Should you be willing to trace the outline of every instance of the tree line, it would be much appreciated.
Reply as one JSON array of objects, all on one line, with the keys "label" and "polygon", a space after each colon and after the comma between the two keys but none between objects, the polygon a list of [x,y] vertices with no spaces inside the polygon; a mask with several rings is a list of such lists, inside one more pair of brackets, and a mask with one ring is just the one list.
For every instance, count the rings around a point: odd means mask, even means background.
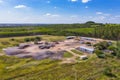
[{"label": "tree line", "polygon": [[51,24],[43,26],[24,26],[20,27],[22,26],[18,27],[20,26],[14,27],[16,26],[12,27],[1,27],[0,30],[0,37],[8,37],[21,36],[25,36],[40,35],[49,35],[64,36],[80,36],[93,37],[106,39],[117,40],[120,36],[120,24],[105,24],[97,23],[90,21],[88,22],[87,22],[83,24]]}]

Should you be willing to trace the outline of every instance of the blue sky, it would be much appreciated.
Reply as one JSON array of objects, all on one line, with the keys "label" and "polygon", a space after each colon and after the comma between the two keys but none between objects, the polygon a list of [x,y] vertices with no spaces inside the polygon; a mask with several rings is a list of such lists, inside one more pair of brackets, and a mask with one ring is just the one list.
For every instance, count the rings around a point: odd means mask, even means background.
[{"label": "blue sky", "polygon": [[103,23],[120,23],[120,0],[0,0],[0,23],[83,23],[87,21],[93,21]]}]

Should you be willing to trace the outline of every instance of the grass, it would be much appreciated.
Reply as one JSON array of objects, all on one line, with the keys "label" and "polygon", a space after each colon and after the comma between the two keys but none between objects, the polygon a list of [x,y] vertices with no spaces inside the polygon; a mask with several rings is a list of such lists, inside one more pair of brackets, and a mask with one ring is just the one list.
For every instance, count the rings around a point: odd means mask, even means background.
[{"label": "grass", "polygon": [[63,56],[65,58],[69,58],[73,56],[71,53],[67,52],[65,52]]},{"label": "grass", "polygon": [[94,30],[94,28],[77,28],[73,29],[67,29],[67,31],[70,31],[83,33],[92,33]]},{"label": "grass", "polygon": [[82,55],[83,53],[79,51],[74,49],[75,50],[70,50],[73,52],[77,54]]},{"label": "grass", "polygon": [[[109,57],[105,58],[106,59],[101,59],[97,58],[95,54],[88,59],[89,60],[78,62],[79,63],[69,64],[59,64],[60,61],[47,59],[41,60],[35,60],[30,58],[24,59],[11,56],[4,56],[6,55],[0,56],[0,80],[76,80],[74,79],[81,80],[120,80],[120,59],[118,59],[114,57],[113,58]],[[1,38],[0,40],[0,44],[2,48],[1,49],[5,47],[12,46],[13,46],[14,43],[21,43],[16,40],[20,40],[22,43],[22,40],[26,37],[15,37],[15,41],[10,41],[10,38]],[[65,37],[51,36],[45,36],[47,35],[41,37],[45,40],[50,40],[50,41],[55,39],[56,40],[63,40],[64,38]],[[106,67],[110,67],[112,71],[112,75],[113,74],[117,77],[111,77],[104,74],[104,71]],[[69,58],[73,56],[71,53],[67,52],[64,55],[65,58]],[[11,43],[9,45],[5,45],[1,44],[1,42],[5,42],[3,41]],[[71,50],[77,54],[83,54],[75,50]],[[31,37],[35,37],[33,36],[28,36]]]},{"label": "grass", "polygon": [[[95,57],[92,58],[82,62],[73,64],[59,64],[59,61],[55,61],[48,59],[43,60],[39,61],[40,60],[26,59],[22,59],[14,57],[2,56],[0,56],[0,75],[1,75],[0,78],[2,80],[75,80],[76,77],[77,79],[78,80],[112,80],[119,80],[120,76],[119,68],[120,64],[119,65],[120,61],[115,58],[100,59]],[[116,75],[117,76],[116,78],[112,77],[111,77],[104,75],[104,70],[107,66],[111,67],[112,71],[112,73]]]},{"label": "grass", "polygon": [[43,35],[42,38],[43,40],[50,41],[58,41],[65,40],[65,36],[53,36],[47,35]]},{"label": "grass", "polygon": [[1,72],[0,70],[0,74],[3,76],[0,76],[0,78],[1,80],[4,79],[2,80],[6,79],[13,80],[13,78],[18,77],[22,75],[24,75],[37,71],[35,72],[39,71],[44,70],[49,68],[50,70],[50,67],[56,66],[58,63],[58,61],[54,61],[49,59],[45,59],[40,61],[39,60],[27,59],[22,59],[14,57],[3,56],[1,57],[0,55],[0,62],[1,60],[0,64],[2,64],[2,67],[0,67],[2,70]]}]

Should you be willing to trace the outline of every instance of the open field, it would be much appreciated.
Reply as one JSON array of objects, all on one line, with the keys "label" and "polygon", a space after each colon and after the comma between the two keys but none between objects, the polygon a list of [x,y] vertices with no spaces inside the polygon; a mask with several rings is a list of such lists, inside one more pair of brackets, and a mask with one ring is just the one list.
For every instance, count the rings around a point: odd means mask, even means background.
[{"label": "open field", "polygon": [[[81,80],[85,80],[89,79],[96,80],[108,80],[112,79],[115,80],[119,80],[120,78],[120,73],[119,68],[120,64],[119,63],[120,61],[115,59],[116,58],[99,59],[94,56],[95,57],[92,57],[86,61],[81,62],[73,64],[59,64],[59,61],[43,60],[41,61],[29,59],[21,59],[13,57],[4,56],[0,56],[0,61],[1,67],[0,67],[2,71],[0,71],[1,78],[0,79],[3,80],[19,80],[23,79],[32,80],[30,79],[37,80],[47,80],[45,79],[54,80],[76,80],[74,79]],[[112,72],[117,76],[115,77],[111,77],[104,75],[104,71],[106,67],[108,67],[112,68]]]}]

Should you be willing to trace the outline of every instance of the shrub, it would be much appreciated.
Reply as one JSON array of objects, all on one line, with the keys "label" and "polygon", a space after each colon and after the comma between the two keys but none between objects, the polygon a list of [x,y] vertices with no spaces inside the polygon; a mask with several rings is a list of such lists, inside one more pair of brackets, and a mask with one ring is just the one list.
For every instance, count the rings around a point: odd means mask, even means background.
[{"label": "shrub", "polygon": [[99,50],[104,50],[108,48],[110,46],[108,42],[104,41],[99,43],[98,43],[94,45],[95,48]]},{"label": "shrub", "polygon": [[113,46],[109,46],[108,49],[114,52],[110,53],[115,56],[117,55],[117,48]]},{"label": "shrub", "polygon": [[13,38],[11,38],[10,41],[15,41],[15,39]]},{"label": "shrub", "polygon": [[99,59],[100,58],[105,58],[105,54],[101,51],[100,50],[96,50],[95,52]]},{"label": "shrub", "polygon": [[86,42],[87,45],[90,46],[92,45],[91,42]]},{"label": "shrub", "polygon": [[29,38],[25,38],[24,41],[26,42],[30,42],[32,40]]},{"label": "shrub", "polygon": [[120,60],[120,41],[117,41],[117,48],[116,52],[117,54],[117,58],[119,58]]},{"label": "shrub", "polygon": [[41,37],[35,37],[35,40],[41,41]]},{"label": "shrub", "polygon": [[34,38],[29,39],[32,41],[33,41],[36,39]]},{"label": "shrub", "polygon": [[13,46],[20,46],[18,45],[20,44],[17,43],[13,44]]},{"label": "shrub", "polygon": [[116,51],[117,48],[113,46],[109,46],[108,49],[114,51]]},{"label": "shrub", "polygon": [[108,67],[104,69],[104,75],[108,76],[109,77],[117,77],[112,73],[112,69]]},{"label": "shrub", "polygon": [[4,41],[0,43],[4,45],[9,45],[11,43]]}]

